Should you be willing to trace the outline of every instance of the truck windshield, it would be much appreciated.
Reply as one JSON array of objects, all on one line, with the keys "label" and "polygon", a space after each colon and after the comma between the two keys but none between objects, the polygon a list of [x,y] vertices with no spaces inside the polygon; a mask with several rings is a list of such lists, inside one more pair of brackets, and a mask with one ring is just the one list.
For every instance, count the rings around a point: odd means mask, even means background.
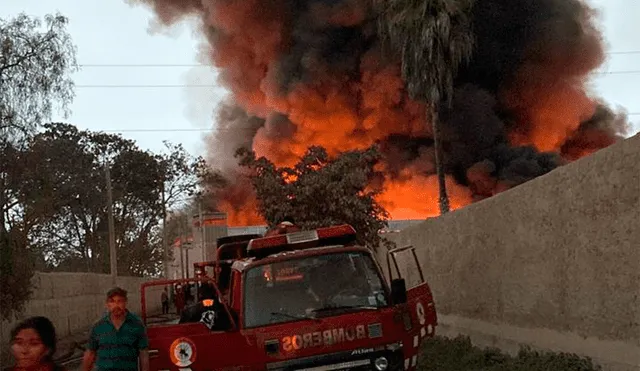
[{"label": "truck windshield", "polygon": [[372,310],[388,305],[387,296],[376,265],[369,254],[358,252],[341,252],[316,256],[293,259],[276,263],[257,266],[246,271],[244,306],[244,324],[246,328],[255,327],[304,319],[335,315],[351,311]]}]

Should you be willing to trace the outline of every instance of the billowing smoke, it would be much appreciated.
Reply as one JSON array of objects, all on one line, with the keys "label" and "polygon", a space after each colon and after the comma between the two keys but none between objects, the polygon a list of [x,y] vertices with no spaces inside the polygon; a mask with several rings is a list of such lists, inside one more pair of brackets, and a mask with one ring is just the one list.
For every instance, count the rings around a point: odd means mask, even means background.
[{"label": "billowing smoke", "polygon": [[[279,165],[290,165],[311,145],[323,145],[332,155],[350,149],[363,149],[375,143],[381,144],[385,154],[385,191],[378,200],[391,212],[393,218],[422,218],[437,214],[437,187],[430,124],[426,123],[425,106],[408,98],[399,74],[398,57],[382,54],[376,30],[375,14],[369,0],[128,0],[152,6],[161,22],[168,24],[193,16],[199,17],[210,53],[210,62],[220,70],[220,82],[230,90],[233,102],[220,108],[216,125],[219,129],[209,145],[214,166],[231,173],[236,165],[233,153],[237,147],[251,144],[258,155],[264,155]],[[615,113],[592,97],[585,86],[588,77],[604,60],[603,42],[594,24],[594,12],[580,0],[477,0],[472,11],[476,47],[471,63],[458,73],[453,105],[440,113],[448,184],[454,208],[494,194],[546,173],[558,166],[609,145],[622,137],[627,125],[626,117]],[[233,212],[252,207],[246,185],[229,189],[225,210]],[[240,217],[238,223],[255,221]]]},{"label": "billowing smoke", "polygon": [[260,128],[265,126],[266,120],[255,116],[250,116],[242,109],[228,102],[224,102],[218,109],[216,134],[210,146],[207,161],[215,164],[217,169],[224,173],[228,173],[237,169],[237,159],[233,157],[237,149],[241,147],[251,147],[252,140]]}]

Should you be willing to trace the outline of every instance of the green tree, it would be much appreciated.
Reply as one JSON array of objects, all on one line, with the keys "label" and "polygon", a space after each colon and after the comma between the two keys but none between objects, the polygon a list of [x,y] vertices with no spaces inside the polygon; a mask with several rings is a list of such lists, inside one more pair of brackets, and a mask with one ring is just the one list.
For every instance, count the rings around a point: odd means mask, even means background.
[{"label": "green tree", "polygon": [[[172,262],[181,263],[187,263],[180,261],[180,256],[181,250],[173,245],[179,239],[185,239],[191,236],[192,232],[192,216],[197,210],[193,202],[189,203],[176,205],[175,207],[168,211],[166,222],[163,228],[163,236],[166,237],[167,245],[166,245],[170,252],[168,255],[170,259],[168,263],[171,264]],[[166,277],[173,278],[169,276],[170,271],[165,271]]]},{"label": "green tree", "polygon": [[400,55],[402,75],[406,83],[407,89],[411,97],[428,103],[427,117],[431,120],[433,135],[437,176],[439,183],[439,206],[442,215],[450,210],[445,180],[445,172],[440,140],[440,124],[438,118],[438,108],[441,102],[451,106],[454,87],[454,79],[461,65],[469,61],[473,53],[474,41],[470,11],[473,5],[473,0],[373,0],[379,12],[378,31],[384,45]]},{"label": "green tree", "polygon": [[164,180],[165,200],[168,208],[170,209],[185,202],[185,196],[188,197],[194,195],[200,183],[200,174],[207,169],[203,157],[195,157],[188,153],[181,144],[174,144],[165,140],[165,152],[158,157],[161,162],[164,169]]},{"label": "green tree", "polygon": [[358,233],[359,243],[375,249],[383,242],[378,232],[387,226],[388,213],[374,200],[379,191],[368,186],[380,175],[373,169],[381,157],[376,147],[367,150],[346,152],[334,158],[330,158],[323,147],[311,147],[295,166],[279,168],[264,157],[257,158],[254,152],[242,148],[236,153],[240,160],[240,165],[247,169],[257,196],[259,210],[270,226],[274,226],[286,217],[293,217],[298,225],[310,229],[345,223],[352,225]]},{"label": "green tree", "polygon": [[0,131],[4,137],[29,134],[51,116],[54,107],[58,107],[64,114],[68,113],[68,107],[74,96],[73,83],[69,75],[77,70],[76,57],[76,49],[66,28],[68,19],[59,14],[45,16],[44,21],[20,13],[17,17],[7,20],[0,19],[0,96]]},{"label": "green tree", "polygon": [[[48,269],[72,271],[109,272],[109,250],[105,164],[110,167],[112,187],[116,244],[118,255],[118,272],[122,275],[157,275],[164,259],[160,224],[163,208],[161,193],[165,176],[171,172],[173,177],[187,178],[191,172],[190,167],[182,167],[178,170],[167,169],[180,161],[170,165],[163,156],[140,150],[134,142],[115,135],[82,131],[69,124],[54,123],[45,125],[46,130],[33,138],[23,154],[29,164],[21,180],[23,187],[19,199],[24,211],[21,219],[25,224],[40,215],[47,215],[36,222],[30,222],[29,244],[47,258]],[[181,157],[168,153],[169,158]]]},{"label": "green tree", "polygon": [[21,310],[24,303],[29,298],[30,282],[33,272],[32,266],[28,261],[25,230],[19,230],[16,223],[10,226],[10,219],[15,219],[16,209],[19,205],[15,197],[20,184],[17,180],[24,165],[19,163],[19,154],[25,139],[49,118],[54,108],[59,108],[66,114],[73,97],[73,85],[70,74],[77,69],[75,48],[66,29],[67,19],[59,14],[45,16],[44,21],[22,14],[10,19],[0,19],[0,262],[0,315],[4,318],[8,318],[15,312]]},{"label": "green tree", "polygon": [[202,157],[194,157],[187,152],[181,144],[176,145],[165,141],[166,152],[159,156],[162,165],[163,173],[163,179],[161,200],[162,214],[162,236],[160,240],[164,254],[163,258],[165,266],[165,276],[169,274],[168,265],[173,257],[171,246],[172,241],[177,237],[173,232],[177,229],[168,226],[168,217],[171,210],[184,208],[184,206],[198,200],[191,198],[193,196],[202,197],[202,192],[198,192],[199,187],[201,180],[205,178],[208,171],[205,161]]}]

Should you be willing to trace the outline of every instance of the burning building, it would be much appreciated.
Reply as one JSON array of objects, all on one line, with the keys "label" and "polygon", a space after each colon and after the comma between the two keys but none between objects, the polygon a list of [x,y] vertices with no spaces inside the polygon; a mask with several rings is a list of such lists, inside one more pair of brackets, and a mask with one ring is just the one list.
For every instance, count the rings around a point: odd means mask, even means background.
[{"label": "burning building", "polygon": [[[164,25],[195,18],[206,41],[207,58],[220,72],[220,83],[230,91],[229,100],[218,111],[215,133],[209,147],[213,166],[232,174],[236,169],[235,149],[248,145],[280,166],[292,164],[311,145],[323,145],[332,155],[350,149],[364,149],[378,142],[384,151],[385,189],[378,200],[395,219],[423,218],[438,214],[433,142],[423,103],[408,98],[400,73],[398,57],[383,54],[376,28],[376,14],[369,0],[129,0],[150,6]],[[522,183],[615,142],[626,133],[626,114],[613,112],[590,93],[587,83],[591,73],[603,63],[605,54],[601,33],[596,26],[595,12],[580,0],[476,0],[471,12],[475,45],[472,61],[457,74],[452,107],[441,112],[442,138],[448,189],[454,209]],[[229,224],[261,224],[252,202],[252,193],[246,184],[235,183],[220,202],[229,217]]]}]

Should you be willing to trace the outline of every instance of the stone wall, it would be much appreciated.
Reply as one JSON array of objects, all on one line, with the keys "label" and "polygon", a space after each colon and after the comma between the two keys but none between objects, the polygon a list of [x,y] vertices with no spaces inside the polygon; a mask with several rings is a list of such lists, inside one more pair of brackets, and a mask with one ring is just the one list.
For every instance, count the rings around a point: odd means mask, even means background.
[{"label": "stone wall", "polygon": [[[35,273],[33,280],[34,284],[32,298],[26,305],[25,312],[19,317],[23,318],[36,315],[43,315],[47,317],[54,323],[59,337],[64,337],[85,330],[98,319],[105,311],[106,292],[112,287],[111,275],[84,273]],[[129,309],[136,313],[140,313],[140,284],[148,279],[133,277],[118,277],[118,285],[128,291]],[[162,286],[154,286],[146,291],[148,311],[157,313],[160,309],[160,295],[162,290]],[[7,349],[10,336],[11,329],[17,321],[0,323],[0,349]]]},{"label": "stone wall", "polygon": [[[428,220],[421,224],[387,236],[400,246],[411,245],[416,247],[427,278],[433,290],[440,317],[440,334],[467,334],[479,345],[496,346],[512,352],[525,343],[543,349],[572,352],[591,356],[610,370],[640,370],[640,135],[631,138],[504,193],[441,217]],[[381,263],[386,266],[385,254],[380,254]],[[405,275],[415,276],[415,272],[405,270]]]}]

